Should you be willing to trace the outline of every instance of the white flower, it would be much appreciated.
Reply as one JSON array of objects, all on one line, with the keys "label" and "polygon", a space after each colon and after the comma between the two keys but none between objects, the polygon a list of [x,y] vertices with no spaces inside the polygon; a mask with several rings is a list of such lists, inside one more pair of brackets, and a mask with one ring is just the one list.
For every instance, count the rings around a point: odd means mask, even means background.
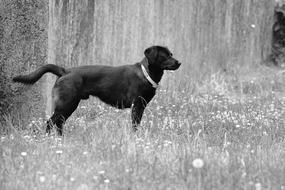
[{"label": "white flower", "polygon": [[104,182],[105,183],[109,183],[111,181],[109,179],[105,179]]},{"label": "white flower", "polygon": [[52,179],[54,182],[57,178],[57,175],[55,174],[52,175]]},{"label": "white flower", "polygon": [[96,180],[98,179],[98,176],[93,176],[93,179]]},{"label": "white flower", "polygon": [[62,154],[64,152],[62,150],[58,150],[57,149],[56,154]]},{"label": "white flower", "polygon": [[21,152],[22,157],[23,156],[27,156],[27,152]]},{"label": "white flower", "polygon": [[2,137],[1,138],[1,142],[3,142],[4,141],[6,137],[4,136]]},{"label": "white flower", "polygon": [[39,180],[41,181],[39,182],[43,182],[41,183],[45,182],[46,179],[45,176],[40,176]]},{"label": "white flower", "polygon": [[257,190],[261,190],[262,188],[262,187],[261,183],[256,183],[255,185],[255,189]]},{"label": "white flower", "polygon": [[30,137],[32,136],[26,135],[24,136],[23,137],[23,138],[28,139],[32,138]]},{"label": "white flower", "polygon": [[204,161],[202,159],[198,158],[195,159],[195,161],[194,159],[192,163],[193,167],[198,168],[198,169],[203,167],[204,165]]},{"label": "white flower", "polygon": [[97,173],[101,174],[104,174],[105,172],[106,171],[102,170]]}]

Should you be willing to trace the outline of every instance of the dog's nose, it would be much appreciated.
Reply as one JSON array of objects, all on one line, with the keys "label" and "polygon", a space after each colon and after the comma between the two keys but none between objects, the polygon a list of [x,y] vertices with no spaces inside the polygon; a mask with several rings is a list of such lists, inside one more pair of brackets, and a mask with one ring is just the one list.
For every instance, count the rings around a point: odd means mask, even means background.
[{"label": "dog's nose", "polygon": [[177,61],[174,63],[180,66],[182,64],[178,61]]}]

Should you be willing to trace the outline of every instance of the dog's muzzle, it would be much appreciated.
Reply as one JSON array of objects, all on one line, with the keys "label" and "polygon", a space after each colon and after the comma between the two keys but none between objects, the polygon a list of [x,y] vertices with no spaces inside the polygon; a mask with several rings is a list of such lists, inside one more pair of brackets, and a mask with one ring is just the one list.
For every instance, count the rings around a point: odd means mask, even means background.
[{"label": "dog's muzzle", "polygon": [[171,65],[169,69],[170,70],[176,70],[180,67],[181,63],[180,62],[176,60],[174,63],[174,64]]}]

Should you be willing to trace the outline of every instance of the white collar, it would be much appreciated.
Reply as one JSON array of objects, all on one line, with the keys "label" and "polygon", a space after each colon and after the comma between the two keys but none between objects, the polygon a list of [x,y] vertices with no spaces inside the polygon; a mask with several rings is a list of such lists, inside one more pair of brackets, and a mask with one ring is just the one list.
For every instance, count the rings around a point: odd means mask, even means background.
[{"label": "white collar", "polygon": [[142,63],[141,65],[142,71],[147,80],[152,84],[152,87],[156,89],[157,87],[158,89],[158,84],[152,80],[152,79],[148,73]]}]

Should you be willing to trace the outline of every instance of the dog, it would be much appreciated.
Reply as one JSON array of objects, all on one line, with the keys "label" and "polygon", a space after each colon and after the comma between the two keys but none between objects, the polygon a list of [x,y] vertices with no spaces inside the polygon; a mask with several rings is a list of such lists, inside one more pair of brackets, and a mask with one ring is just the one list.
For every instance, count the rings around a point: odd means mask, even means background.
[{"label": "dog", "polygon": [[76,67],[67,69],[53,64],[48,64],[41,67],[27,75],[20,75],[13,78],[13,82],[18,82],[26,84],[32,84],[39,80],[44,74],[48,72],[52,73],[58,77],[53,87],[52,92],[53,114],[47,122],[46,132],[49,133],[53,126],[56,125],[57,129],[57,133],[61,136],[63,133],[63,124],[75,110],[81,100],[85,100],[92,96],[97,97],[105,103],[120,109],[131,108],[131,117],[133,130],[136,131],[137,127],[140,123],[144,110],[147,105],[155,95],[156,90],[165,70],[175,70],[179,68],[181,64],[178,60],[174,58],[168,48],[161,46],[151,46],[144,51],[145,56],[142,61],[131,65],[116,66],[90,65]]}]

